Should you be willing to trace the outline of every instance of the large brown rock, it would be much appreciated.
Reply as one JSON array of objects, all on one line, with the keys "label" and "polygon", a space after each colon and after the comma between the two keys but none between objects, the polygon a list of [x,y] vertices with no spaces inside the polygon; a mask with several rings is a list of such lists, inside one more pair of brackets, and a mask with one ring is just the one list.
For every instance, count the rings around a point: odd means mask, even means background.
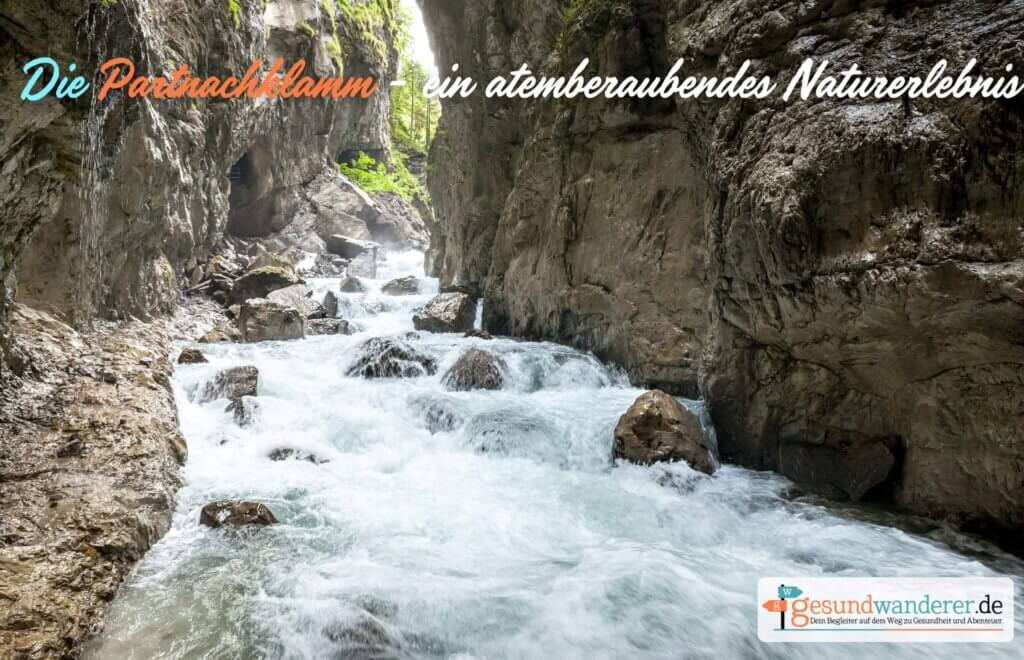
[{"label": "large brown rock", "polygon": [[266,526],[277,524],[278,520],[267,506],[261,503],[242,501],[218,501],[206,505],[202,508],[199,521],[202,525],[214,528],[229,527],[258,526]]},{"label": "large brown rock", "polygon": [[[634,382],[708,400],[724,459],[759,469],[782,470],[791,445],[823,447],[836,452],[883,445],[895,456],[890,502],[898,507],[1013,535],[1024,525],[1024,341],[1024,233],[1024,169],[1001,165],[1016,162],[1024,147],[1024,115],[1019,101],[960,99],[875,102],[837,98],[783,101],[779,96],[752,103],[738,99],[613,102],[603,99],[528,103],[480,98],[446,100],[428,182],[442,224],[433,227],[434,261],[444,284],[480,284],[485,300],[485,327],[495,333],[568,342],[624,366]],[[563,71],[588,55],[592,71],[611,75],[662,76],[677,58],[686,58],[684,74],[723,76],[752,59],[754,71],[786,85],[806,56],[829,60],[835,73],[855,62],[870,75],[924,76],[940,58],[959,64],[978,56],[978,73],[1001,75],[1024,35],[1024,17],[1015,4],[973,1],[833,4],[777,1],[768,9],[745,0],[578,2],[569,14],[543,0],[484,0],[453,11],[446,0],[422,1],[442,70],[458,62],[463,74],[483,81],[530,60],[536,69],[555,50]],[[885,473],[888,455],[872,449],[872,473]]]},{"label": "large brown rock", "polygon": [[471,348],[464,352],[444,376],[442,380],[447,388],[457,391],[466,391],[482,389],[491,390],[501,389],[504,383],[504,377],[503,372],[507,367],[503,359],[491,353],[475,348]]},{"label": "large brown rock", "polygon": [[477,305],[473,298],[465,294],[459,293],[444,293],[435,297],[423,308],[416,313],[413,318],[414,325],[417,330],[441,333],[464,333],[473,329],[475,322]]},{"label": "large brown rock", "polygon": [[249,271],[236,280],[230,294],[230,300],[235,303],[243,303],[250,299],[264,299],[272,292],[295,286],[300,281],[293,269],[283,266],[274,265],[260,267]]},{"label": "large brown rock", "polygon": [[256,396],[258,388],[259,372],[255,366],[241,366],[231,368],[217,373],[213,379],[205,384],[200,391],[197,400],[201,403],[221,399],[229,399],[234,400],[246,396]]},{"label": "large brown rock", "polygon": [[206,363],[209,361],[200,350],[193,348],[185,348],[179,355],[176,363],[185,365]]},{"label": "large brown rock", "polygon": [[683,460],[694,469],[712,475],[717,470],[717,461],[698,417],[686,409],[676,400],[662,391],[654,390],[641,395],[620,419],[614,431],[614,456],[642,465]]},{"label": "large brown rock", "polygon": [[305,338],[305,322],[302,313],[297,309],[262,299],[251,299],[242,305],[238,322],[243,341],[249,343],[268,341],[284,341]]}]

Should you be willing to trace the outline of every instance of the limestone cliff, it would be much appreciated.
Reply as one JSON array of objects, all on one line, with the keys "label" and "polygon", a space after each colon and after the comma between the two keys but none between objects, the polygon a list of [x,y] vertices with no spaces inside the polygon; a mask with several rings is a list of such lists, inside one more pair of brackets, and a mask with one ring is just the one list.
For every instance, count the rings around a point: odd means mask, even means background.
[{"label": "limestone cliff", "polygon": [[240,235],[263,235],[287,226],[305,198],[302,188],[345,153],[362,150],[378,154],[388,151],[388,94],[375,94],[371,100],[133,100],[118,92],[102,103],[93,103],[92,92],[78,102],[53,100],[26,104],[18,98],[25,78],[19,67],[42,52],[87,73],[111,56],[133,59],[140,75],[167,75],[184,62],[197,76],[241,76],[256,59],[307,60],[309,75],[374,75],[386,91],[397,60],[392,43],[396,6],[391,0],[324,2],[317,0],[174,1],[58,2],[0,4],[0,51],[5,66],[0,79],[0,150],[4,164],[0,201],[5,211],[0,228],[0,277],[4,301],[16,291],[18,301],[56,312],[80,326],[94,316],[149,318],[172,310],[177,301],[180,276],[212,247],[229,224]]},{"label": "limestone cliff", "polygon": [[[708,399],[725,459],[756,468],[777,470],[832,497],[880,497],[912,511],[940,516],[993,532],[1020,530],[1024,517],[1024,173],[1017,165],[1024,150],[1024,107],[1021,102],[961,101],[868,102],[766,100],[503,102],[476,97],[447,102],[432,157],[430,187],[441,225],[436,262],[445,282],[481,287],[488,330],[570,342],[624,365],[635,382]],[[573,2],[422,0],[443,72],[456,62],[480,81],[528,62],[535,71],[568,73],[585,56],[602,75],[662,76],[677,58],[687,58],[686,73],[724,76],[749,58],[755,71],[787,81],[804,57],[828,58],[839,68],[855,61],[871,73],[922,75],[943,56],[959,66],[976,56],[983,71],[1000,74],[1008,62],[1023,67],[1024,2],[839,2],[655,0],[585,0]]]}]

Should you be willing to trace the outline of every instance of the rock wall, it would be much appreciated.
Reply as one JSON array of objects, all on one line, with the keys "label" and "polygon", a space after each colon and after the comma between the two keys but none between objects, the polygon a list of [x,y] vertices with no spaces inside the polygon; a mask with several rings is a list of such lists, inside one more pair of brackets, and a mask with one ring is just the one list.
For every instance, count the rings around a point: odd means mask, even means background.
[{"label": "rock wall", "polygon": [[166,75],[185,62],[196,76],[243,74],[256,59],[307,59],[309,75],[374,75],[386,91],[397,60],[393,42],[395,2],[372,0],[372,11],[343,11],[356,0],[296,0],[220,2],[120,0],[116,2],[3,3],[0,7],[0,51],[5,65],[0,83],[0,152],[5,166],[0,199],[5,212],[0,229],[0,275],[6,296],[55,313],[80,326],[96,316],[150,318],[171,311],[177,302],[180,277],[208,252],[230,222],[239,232],[257,235],[286,227],[304,199],[301,189],[344,153],[354,149],[377,152],[388,149],[388,94],[376,94],[369,102],[361,100],[130,100],[118,92],[101,104],[92,101],[23,103],[18,99],[25,77],[18,67],[38,54],[49,54],[65,65],[74,61],[81,71],[96,71],[98,63],[114,55],[133,58],[140,74]]},{"label": "rock wall", "polygon": [[[751,467],[776,470],[832,497],[880,497],[912,511],[944,517],[987,531],[1014,534],[1024,522],[1024,174],[1018,165],[1024,146],[1024,103],[979,100],[876,103],[841,101],[651,101],[495,102],[479,98],[447,102],[432,157],[430,186],[442,232],[437,263],[445,283],[474,284],[482,289],[488,330],[573,343],[625,366],[635,382],[708,399],[724,458]],[[802,2],[606,0],[560,3],[422,1],[443,72],[457,61],[482,81],[529,62],[536,71],[568,73],[586,55],[604,75],[663,75],[677,57],[687,58],[686,73],[722,76],[750,58],[754,70],[787,81],[805,57],[830,58],[837,70],[857,60],[869,72],[922,75],[943,56],[959,66],[978,56],[982,70],[999,75],[1007,62],[1023,67],[1024,3],[965,0],[946,2]]]}]

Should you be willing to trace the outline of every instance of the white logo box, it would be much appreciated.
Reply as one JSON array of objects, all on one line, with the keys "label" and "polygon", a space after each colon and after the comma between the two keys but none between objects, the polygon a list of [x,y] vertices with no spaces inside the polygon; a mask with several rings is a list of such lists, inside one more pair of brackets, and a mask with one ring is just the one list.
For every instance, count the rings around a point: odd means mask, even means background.
[{"label": "white logo box", "polygon": [[774,577],[759,579],[757,611],[759,639],[766,642],[868,642],[899,643],[942,642],[1011,642],[1014,637],[1014,584],[1010,578],[871,578]]}]

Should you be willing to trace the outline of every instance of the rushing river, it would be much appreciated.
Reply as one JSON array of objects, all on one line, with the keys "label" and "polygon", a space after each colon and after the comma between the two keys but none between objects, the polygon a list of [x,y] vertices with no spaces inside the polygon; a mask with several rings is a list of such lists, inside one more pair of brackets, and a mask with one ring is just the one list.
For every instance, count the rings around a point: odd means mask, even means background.
[{"label": "rushing river", "polygon": [[[393,297],[379,293],[385,279],[421,271],[419,255],[397,255],[366,294],[340,294],[340,315],[353,321],[358,333],[281,343],[203,346],[211,363],[178,368],[175,388],[190,455],[172,529],[141,563],[114,603],[105,631],[87,650],[91,659],[378,658],[607,659],[652,658],[1021,658],[1024,642],[982,645],[873,645],[761,644],[755,630],[756,580],[767,575],[950,576],[1024,574],[1015,559],[949,547],[939,538],[905,530],[908,521],[789,495],[790,484],[780,477],[726,466],[709,478],[682,465],[647,467],[611,464],[613,424],[641,392],[590,356],[556,345],[426,334],[407,341],[438,360],[438,376],[369,381],[344,376],[361,343],[370,337],[404,335],[412,330],[411,314],[437,291],[436,281],[423,278],[419,296]],[[255,426],[242,430],[219,401],[198,406],[188,393],[224,368],[246,364],[259,367],[261,413]],[[452,394],[441,385],[441,375],[469,345],[503,355],[508,367],[505,390]],[[200,527],[199,510],[210,501],[230,498],[265,501],[282,524],[237,531]],[[327,462],[271,461],[268,454],[282,447],[308,452]],[[428,410],[446,410],[458,427],[432,434],[426,419]],[[317,280],[317,297],[338,287],[337,280]],[[1018,604],[1024,582],[1017,577]]]}]

